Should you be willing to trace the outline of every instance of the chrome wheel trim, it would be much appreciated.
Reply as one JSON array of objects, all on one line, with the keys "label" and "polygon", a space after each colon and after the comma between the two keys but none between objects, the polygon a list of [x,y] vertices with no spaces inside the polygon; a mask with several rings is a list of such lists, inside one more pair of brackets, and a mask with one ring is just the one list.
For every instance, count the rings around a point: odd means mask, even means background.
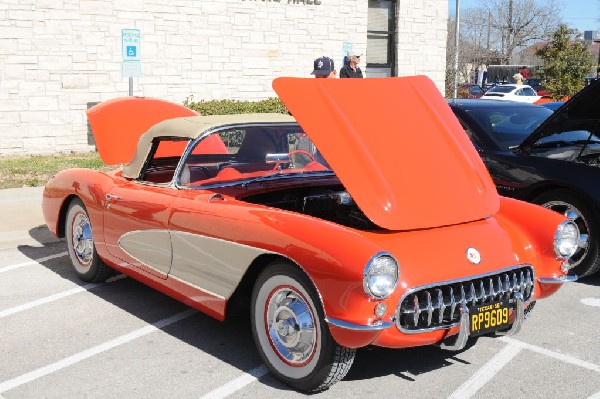
[{"label": "chrome wheel trim", "polygon": [[93,242],[91,226],[88,218],[84,211],[78,211],[74,216],[71,227],[71,243],[75,257],[80,265],[87,268],[92,263],[93,257]]},{"label": "chrome wheel trim", "polygon": [[270,294],[265,309],[264,322],[273,348],[283,361],[292,366],[303,366],[313,357],[316,346],[316,339],[315,318],[309,306],[303,296],[292,287],[287,286],[278,288]]},{"label": "chrome wheel trim", "polygon": [[[267,363],[281,375],[293,379],[300,379],[308,376],[314,371],[319,360],[322,346],[322,339],[321,324],[316,318],[317,313],[315,305],[306,290],[293,278],[283,275],[275,275],[266,280],[259,290],[254,309],[252,310],[255,321],[256,336],[261,350],[266,358]],[[309,310],[314,326],[314,334],[315,340],[309,354],[301,356],[305,361],[298,360],[295,363],[286,359],[279,351],[274,343],[278,341],[272,337],[268,317],[271,300],[279,290],[292,291],[300,297]],[[273,304],[278,304],[277,299],[273,299]],[[278,313],[282,315],[283,309]],[[280,348],[285,346],[280,344]]]},{"label": "chrome wheel trim", "polygon": [[[571,204],[563,201],[555,200],[557,201],[549,201],[542,204],[541,206],[561,214],[573,220],[573,221],[578,227],[580,231],[580,236],[583,238],[587,238],[589,234],[589,224],[579,209],[575,207]],[[588,247],[587,240],[580,240],[579,248],[571,258],[572,263],[574,267],[580,264],[581,262],[586,256],[588,252]]]}]

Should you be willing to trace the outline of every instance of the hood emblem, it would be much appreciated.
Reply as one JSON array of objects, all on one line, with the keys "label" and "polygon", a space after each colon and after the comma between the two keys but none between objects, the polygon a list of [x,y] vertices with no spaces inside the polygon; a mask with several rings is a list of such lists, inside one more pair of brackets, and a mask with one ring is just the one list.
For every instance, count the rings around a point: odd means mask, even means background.
[{"label": "hood emblem", "polygon": [[478,265],[481,261],[481,256],[478,250],[474,248],[470,247],[469,247],[466,252],[466,256],[469,261],[473,264]]}]

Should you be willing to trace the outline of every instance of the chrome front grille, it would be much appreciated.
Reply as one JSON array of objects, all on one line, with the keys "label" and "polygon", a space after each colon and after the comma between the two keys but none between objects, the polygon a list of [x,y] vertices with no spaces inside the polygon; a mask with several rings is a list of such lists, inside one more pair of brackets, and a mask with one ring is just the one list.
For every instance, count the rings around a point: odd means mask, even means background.
[{"label": "chrome front grille", "polygon": [[465,280],[442,282],[422,287],[418,287],[405,294],[396,312],[396,325],[402,331],[408,333],[414,333],[452,327],[460,322],[460,310],[463,305],[469,308],[474,305],[481,305],[507,299],[510,303],[511,309],[514,309],[514,297],[517,292],[521,293],[526,304],[531,298],[535,287],[534,273],[531,266],[520,266],[492,274],[480,276]]}]

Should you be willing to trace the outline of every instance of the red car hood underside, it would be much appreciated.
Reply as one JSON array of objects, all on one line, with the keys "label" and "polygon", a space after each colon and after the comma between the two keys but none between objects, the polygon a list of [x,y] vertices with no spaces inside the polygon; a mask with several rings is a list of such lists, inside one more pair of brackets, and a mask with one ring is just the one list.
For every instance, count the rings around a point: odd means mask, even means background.
[{"label": "red car hood underside", "polygon": [[279,78],[273,81],[273,87],[281,99],[318,148],[363,212],[376,224],[389,230],[405,230],[436,227],[467,222],[484,218],[496,213],[499,208],[499,198],[495,187],[479,155],[439,91],[430,79],[424,76],[399,78],[333,79]]},{"label": "red car hood underside", "polygon": [[155,124],[171,118],[190,116],[198,116],[196,112],[184,106],[158,99],[134,97],[126,97],[105,101],[91,108],[87,112],[99,155],[103,162],[109,165],[129,163],[134,158],[140,137]]}]

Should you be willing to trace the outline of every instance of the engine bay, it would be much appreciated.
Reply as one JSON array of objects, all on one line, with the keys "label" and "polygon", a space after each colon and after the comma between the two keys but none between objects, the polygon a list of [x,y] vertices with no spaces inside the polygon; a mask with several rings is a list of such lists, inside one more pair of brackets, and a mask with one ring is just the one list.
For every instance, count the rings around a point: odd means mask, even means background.
[{"label": "engine bay", "polygon": [[380,230],[381,228],[368,219],[342,185],[330,185],[326,186],[295,187],[247,196],[240,199],[243,201],[300,213],[323,219],[335,223],[348,227],[363,230]]}]

